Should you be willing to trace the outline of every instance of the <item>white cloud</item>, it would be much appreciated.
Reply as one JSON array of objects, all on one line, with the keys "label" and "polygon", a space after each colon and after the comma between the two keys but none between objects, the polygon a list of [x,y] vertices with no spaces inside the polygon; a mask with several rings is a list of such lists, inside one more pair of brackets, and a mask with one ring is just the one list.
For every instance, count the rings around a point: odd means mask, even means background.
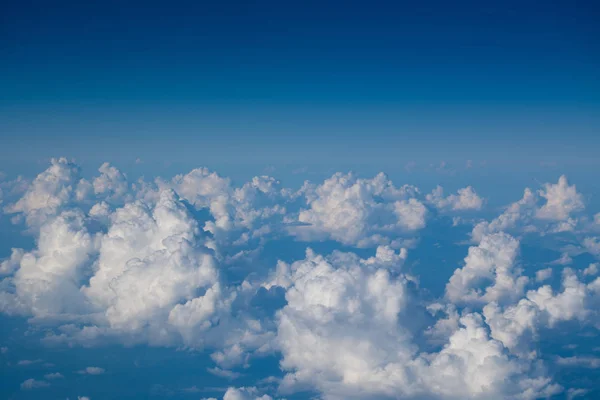
[{"label": "white cloud", "polygon": [[23,382],[22,382],[20,386],[22,390],[29,390],[43,388],[48,387],[50,386],[49,382],[36,380],[32,378],[28,379]]},{"label": "white cloud", "polygon": [[536,290],[532,290],[527,293],[527,298],[533,302],[541,310],[546,312],[549,318],[550,326],[557,322],[575,319],[583,321],[593,312],[589,303],[594,298],[600,287],[600,280],[595,281],[587,285],[579,281],[573,270],[568,268],[563,271],[562,292],[555,294],[549,285],[542,286]]},{"label": "white cloud", "polygon": [[289,286],[286,295],[287,304],[278,315],[278,343],[283,355],[281,366],[290,372],[284,377],[280,389],[284,392],[307,386],[318,388],[325,399],[346,399],[350,398],[438,396],[444,398],[534,398],[541,394],[556,393],[560,388],[551,384],[549,379],[538,376],[532,379],[528,378],[529,363],[506,356],[503,344],[488,337],[483,321],[478,314],[468,314],[452,327],[445,346],[439,353],[418,353],[418,347],[411,341],[410,317],[416,310],[407,308],[410,301],[407,288],[407,278],[402,275],[390,275],[389,270],[381,267],[365,268],[365,262],[354,255],[337,253],[325,258],[308,250],[306,259],[278,269],[280,274],[288,273],[287,281],[278,276],[278,282],[286,282]]},{"label": "white cloud", "polygon": [[[44,323],[46,344],[94,345],[109,342],[206,349],[217,366],[207,370],[216,376],[235,380],[242,375],[232,368],[250,368],[255,356],[280,355],[285,377],[268,385],[277,384],[283,394],[307,389],[325,400],[363,398],[533,399],[557,393],[562,389],[546,377],[536,343],[540,331],[574,319],[587,327],[598,327],[600,281],[595,263],[578,271],[564,269],[561,289],[546,285],[526,291],[533,284],[520,268],[519,241],[509,234],[562,232],[573,235],[593,254],[600,254],[589,219],[576,214],[584,210],[582,196],[563,178],[535,193],[527,189],[522,200],[509,206],[498,218],[475,225],[472,234],[475,244],[447,282],[443,298],[434,298],[404,266],[427,275],[433,266],[408,256],[406,247],[437,214],[482,208],[485,203],[470,186],[446,197],[440,187],[423,199],[416,186],[396,186],[382,173],[369,180],[338,172],[320,184],[305,183],[298,192],[284,188],[276,179],[263,175],[235,188],[229,179],[203,168],[173,178],[129,183],[126,176],[108,164],[100,166],[100,175],[90,182],[81,179],[78,166],[59,158],[30,184],[21,184],[22,197],[6,208],[24,218],[35,241],[34,249],[15,249],[0,265],[0,311],[32,317],[30,324]],[[262,258],[268,241],[277,239],[310,241],[331,240],[341,245],[375,249],[373,256],[335,251],[324,257],[308,249],[303,260],[273,263]],[[256,387],[228,388],[224,399],[270,399],[260,381]],[[562,359],[559,364],[595,365],[593,359],[578,356],[577,360]],[[554,264],[572,264],[576,253],[569,248]],[[536,282],[548,281],[552,268],[535,271]],[[32,379],[22,383],[31,388],[49,383]],[[105,372],[101,367],[89,367],[79,372],[86,374]],[[60,373],[46,374],[46,380],[63,377]],[[23,361],[22,366],[43,360]],[[441,210],[430,214],[428,206]]]},{"label": "white cloud", "polygon": [[522,199],[510,205],[501,215],[489,222],[485,221],[479,223],[473,228],[472,239],[477,243],[486,234],[501,232],[531,232],[554,233],[574,231],[579,221],[574,215],[585,209],[582,195],[576,191],[575,185],[569,186],[566,178],[563,174],[556,184],[546,183],[537,194],[526,188]]},{"label": "white cloud", "polygon": [[[207,307],[217,308],[211,301],[217,301],[213,291],[218,291],[218,274],[215,261],[207,248],[203,246],[203,239],[200,235],[197,223],[172,191],[166,190],[161,193],[159,201],[152,210],[140,202],[130,203],[113,214],[110,229],[100,240],[98,261],[95,274],[82,291],[97,310],[102,310],[111,329],[130,334],[150,334],[155,342],[168,341],[167,321],[171,321],[170,312],[178,313],[180,309],[194,307],[185,321],[175,318],[175,328],[186,329],[204,323],[211,314],[204,311]],[[199,289],[213,287],[205,296],[194,296]],[[203,303],[203,310],[197,307],[198,303]]]},{"label": "white cloud", "polygon": [[561,366],[568,367],[577,367],[595,369],[600,368],[600,358],[596,357],[584,356],[575,356],[571,357],[559,357],[556,359],[556,363]]},{"label": "white cloud", "polygon": [[477,224],[473,229],[472,234],[473,241],[479,242],[485,235],[514,229],[518,224],[522,223],[526,225],[530,220],[534,213],[534,209],[536,202],[535,196],[531,190],[527,188],[524,192],[523,198],[509,206],[501,215],[489,222],[485,221]]},{"label": "white cloud", "polygon": [[426,208],[415,196],[419,193],[416,188],[408,185],[398,188],[382,173],[371,179],[359,179],[355,175],[337,173],[317,186],[306,184],[303,189],[309,208],[299,212],[298,221],[308,225],[295,227],[292,231],[303,240],[317,240],[329,238],[343,243],[366,247],[382,244],[388,244],[401,234],[421,229],[425,226]]},{"label": "white cloud", "polygon": [[0,297],[0,306],[8,312],[29,314],[40,317],[66,313],[76,314],[85,312],[87,302],[79,289],[82,282],[91,267],[91,253],[95,252],[96,244],[95,236],[89,234],[84,223],[85,216],[78,210],[63,212],[55,218],[47,221],[40,228],[38,240],[38,248],[31,252],[20,255],[20,266],[12,279],[15,290],[14,296]]},{"label": "white cloud", "polygon": [[105,369],[99,367],[89,366],[91,367],[87,367],[84,369],[78,371],[76,372],[80,374],[95,375],[100,375],[105,373]]},{"label": "white cloud", "polygon": [[544,269],[536,271],[536,281],[538,282],[542,282],[551,278],[553,272],[552,268],[547,268],[545,269]]},{"label": "white cloud", "polygon": [[16,271],[19,267],[22,258],[25,253],[23,249],[13,248],[11,250],[11,254],[10,258],[0,262],[0,276],[5,275],[10,275]]},{"label": "white cloud", "polygon": [[105,202],[120,204],[131,199],[131,195],[126,175],[122,173],[116,168],[108,163],[103,163],[99,169],[100,175],[94,179],[92,183],[94,192],[96,195],[101,197]]},{"label": "white cloud", "polygon": [[446,297],[451,301],[458,304],[484,304],[492,301],[501,302],[511,301],[520,298],[524,291],[525,286],[529,281],[527,277],[521,275],[521,269],[516,266],[519,244],[517,240],[506,234],[491,234],[483,237],[479,245],[470,247],[466,258],[464,267],[455,270],[446,287]]},{"label": "white cloud", "polygon": [[80,199],[85,196],[82,191],[87,181],[81,180],[79,167],[65,158],[51,159],[51,166],[45,171],[37,176],[31,184],[22,198],[15,203],[5,207],[5,211],[9,213],[23,213],[29,226],[38,226],[43,223],[51,217],[57,214],[67,205]]},{"label": "white cloud", "polygon": [[557,184],[545,184],[544,189],[539,191],[540,196],[546,199],[546,203],[536,211],[536,218],[560,221],[568,220],[572,213],[584,210],[583,196],[576,191],[575,185],[569,186],[566,176],[562,175],[559,179]]},{"label": "white cloud", "polygon": [[243,387],[239,388],[229,387],[223,397],[223,400],[272,400],[272,397],[268,395],[259,395],[258,389],[254,387]]},{"label": "white cloud", "polygon": [[598,264],[592,263],[594,264],[590,264],[585,270],[584,268],[583,274],[587,276],[591,276],[599,274],[598,273]]},{"label": "white cloud", "polygon": [[470,186],[465,187],[458,190],[457,194],[452,194],[446,197],[443,197],[443,189],[441,186],[437,186],[432,192],[426,196],[427,201],[433,204],[437,208],[441,210],[461,211],[468,210],[480,210],[483,205],[483,199],[477,195],[474,189]]}]

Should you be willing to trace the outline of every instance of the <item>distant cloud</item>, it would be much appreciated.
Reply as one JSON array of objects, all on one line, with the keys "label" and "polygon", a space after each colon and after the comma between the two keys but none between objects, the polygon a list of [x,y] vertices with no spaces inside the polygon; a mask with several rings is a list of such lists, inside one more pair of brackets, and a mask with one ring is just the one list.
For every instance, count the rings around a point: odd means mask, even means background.
[{"label": "distant cloud", "polygon": [[47,387],[51,386],[50,385],[49,383],[45,381],[41,381],[33,379],[28,379],[23,382],[20,384],[22,390],[29,390]]},{"label": "distant cloud", "polygon": [[97,367],[86,367],[85,369],[77,371],[77,373],[82,374],[95,375],[99,375],[105,373],[105,369]]},{"label": "distant cloud", "polygon": [[572,357],[559,357],[556,359],[556,363],[561,366],[572,367],[578,367],[595,369],[600,368],[600,357],[580,356],[574,356]]},{"label": "distant cloud", "polygon": [[45,379],[49,380],[65,378],[64,377],[61,373],[51,373],[49,374],[44,375]]},{"label": "distant cloud", "polygon": [[236,372],[223,369],[216,367],[214,368],[208,368],[207,371],[216,376],[231,380],[238,379],[241,375],[242,374]]},{"label": "distant cloud", "polygon": [[44,361],[41,359],[37,359],[35,360],[21,360],[17,362],[17,365],[22,366],[27,366],[40,363]]}]

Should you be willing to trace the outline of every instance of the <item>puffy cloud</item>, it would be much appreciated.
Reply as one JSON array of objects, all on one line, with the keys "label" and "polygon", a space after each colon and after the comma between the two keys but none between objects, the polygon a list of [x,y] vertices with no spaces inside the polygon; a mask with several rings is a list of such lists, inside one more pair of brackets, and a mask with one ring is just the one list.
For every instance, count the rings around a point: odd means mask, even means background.
[{"label": "puffy cloud", "polygon": [[485,221],[478,224],[473,228],[472,236],[474,241],[479,242],[484,236],[488,234],[501,232],[515,228],[522,220],[528,221],[533,214],[536,201],[535,196],[531,190],[527,188],[524,192],[523,198],[509,206],[501,215],[489,222]]},{"label": "puffy cloud", "polygon": [[[107,233],[101,237],[96,271],[82,291],[96,310],[102,310],[110,327],[121,332],[131,334],[150,334],[155,341],[167,340],[165,328],[167,321],[174,321],[177,329],[186,329],[202,325],[211,314],[210,309],[216,308],[214,302],[218,293],[218,273],[214,259],[202,238],[196,221],[171,190],[164,190],[154,208],[150,209],[142,202],[129,203],[112,214],[112,223]],[[197,296],[198,290],[209,289],[203,296]]]},{"label": "puffy cloud", "polygon": [[[573,218],[573,214],[584,210],[583,196],[576,191],[575,185],[569,186],[566,178],[563,174],[559,179],[557,184],[546,183],[537,194],[526,188],[522,199],[510,205],[501,215],[489,222],[485,221],[479,223],[473,228],[472,235],[473,240],[477,242],[487,234],[508,231],[516,231],[529,232],[534,231],[551,233],[573,231],[577,225],[579,219]],[[538,206],[541,201],[543,205]]]},{"label": "puffy cloud", "polygon": [[[471,236],[477,244],[470,247],[462,265],[452,273],[442,298],[434,298],[404,267],[408,254],[403,245],[438,214],[481,208],[484,202],[470,186],[446,197],[439,186],[424,199],[414,186],[397,187],[382,173],[368,180],[339,172],[320,184],[305,183],[299,191],[288,190],[272,177],[260,176],[236,188],[229,179],[203,168],[165,180],[128,182],[126,176],[109,164],[100,166],[100,175],[90,182],[80,179],[79,168],[65,159],[56,160],[30,184],[21,184],[22,197],[6,209],[23,215],[36,242],[33,249],[14,249],[0,265],[0,311],[34,317],[29,323],[44,323],[47,330],[42,342],[92,345],[109,342],[207,348],[217,367],[208,369],[212,374],[233,380],[241,376],[233,367],[249,368],[254,356],[279,355],[285,378],[275,381],[282,393],[306,390],[327,399],[375,398],[528,399],[549,396],[562,390],[547,378],[535,343],[540,332],[573,319],[589,327],[600,327],[597,315],[600,281],[595,264],[578,271],[564,269],[561,289],[546,285],[525,292],[530,281],[519,264],[519,241],[507,233],[576,231],[589,252],[600,253],[588,219],[576,215],[583,210],[582,198],[564,177],[536,192],[526,189],[523,199],[509,206],[497,219],[475,225]],[[267,240],[334,240],[343,245],[376,249],[373,256],[335,251],[324,257],[308,249],[304,260],[272,263]],[[256,387],[228,388],[224,399],[271,399]],[[567,249],[557,264],[578,263],[575,252]],[[535,271],[536,282],[548,281],[552,268]],[[430,266],[411,259],[410,267],[428,273]],[[90,375],[104,370],[89,366],[81,372]],[[62,377],[57,373],[45,375],[46,380]],[[441,213],[429,213],[428,207],[436,207]]]},{"label": "puffy cloud", "polygon": [[[540,311],[536,304],[527,299],[522,299],[515,305],[511,305],[504,310],[495,302],[487,304],[483,309],[483,314],[491,331],[491,336],[513,352],[520,355],[527,355],[531,352],[530,345],[537,337],[537,333],[540,322]],[[532,356],[536,356],[533,352]]]},{"label": "puffy cloud", "polygon": [[86,182],[80,178],[80,168],[75,164],[69,161],[65,158],[51,159],[51,166],[45,171],[38,175],[29,187],[21,199],[15,203],[5,207],[5,211],[9,213],[23,213],[29,226],[38,226],[53,216],[58,214],[65,206],[71,203],[82,199],[86,197]]},{"label": "puffy cloud", "polygon": [[536,271],[536,281],[538,282],[542,282],[551,278],[553,270],[551,269],[553,268],[548,268],[544,269]]},{"label": "puffy cloud", "polygon": [[511,301],[521,297],[529,278],[521,275],[521,269],[515,266],[518,253],[519,242],[508,234],[491,234],[483,237],[479,245],[470,247],[466,258],[464,267],[455,270],[446,287],[446,297],[454,303],[467,304],[473,303],[478,304],[484,304],[492,301],[501,302]]},{"label": "puffy cloud", "polygon": [[126,175],[122,173],[116,168],[108,163],[103,163],[99,169],[101,175],[95,178],[92,182],[94,193],[107,202],[120,204],[131,199],[131,195]]},{"label": "puffy cloud", "polygon": [[28,379],[21,383],[21,389],[24,390],[29,390],[48,387],[51,385],[48,382],[44,381],[36,380],[32,378]]},{"label": "puffy cloud", "polygon": [[384,174],[380,174],[371,179],[359,179],[354,175],[337,173],[317,186],[305,185],[304,190],[309,208],[300,211],[298,221],[308,225],[296,227],[293,232],[304,240],[322,239],[329,238],[343,243],[365,247],[380,244],[388,244],[401,233],[420,229],[425,226],[426,208],[415,196],[418,192],[416,188],[406,185],[397,189]]},{"label": "puffy cloud", "polygon": [[91,265],[91,260],[90,256],[96,248],[96,238],[87,231],[84,222],[85,216],[78,210],[63,212],[58,216],[42,225],[40,229],[37,249],[29,253],[19,254],[19,267],[11,281],[14,288],[14,296],[6,294],[0,298],[0,307],[9,312],[30,314],[39,317],[67,313],[77,314],[85,311],[87,302],[79,289],[82,282],[90,271]]},{"label": "puffy cloud", "polygon": [[272,400],[272,397],[268,395],[259,395],[258,389],[254,387],[245,387],[237,388],[229,387],[223,397],[223,400]]},{"label": "puffy cloud", "polygon": [[288,284],[286,295],[287,304],[278,314],[278,341],[283,357],[280,365],[290,372],[284,377],[280,389],[285,392],[304,387],[316,387],[326,399],[389,397],[414,398],[428,397],[453,398],[532,398],[555,393],[561,389],[542,376],[532,373],[530,362],[509,356],[501,342],[490,339],[482,319],[478,314],[468,314],[454,324],[449,324],[449,334],[445,345],[439,353],[421,353],[412,339],[409,321],[415,310],[408,307],[410,299],[406,276],[390,273],[388,268],[367,266],[365,261],[354,255],[337,253],[325,258],[308,250],[306,259],[278,269],[279,274],[288,274],[287,280],[278,276],[278,282]]},{"label": "puffy cloud", "polygon": [[458,190],[457,194],[452,194],[446,197],[443,197],[443,189],[441,186],[437,186],[432,192],[426,196],[427,201],[433,204],[437,208],[441,210],[461,211],[466,210],[480,210],[483,205],[483,199],[477,195],[474,189],[470,186],[465,187]]},{"label": "puffy cloud", "polygon": [[546,285],[527,293],[527,298],[533,302],[541,310],[548,314],[550,326],[557,322],[577,319],[581,321],[585,321],[591,313],[596,314],[595,308],[591,305],[597,301],[597,294],[600,290],[600,278],[586,285],[580,281],[573,270],[568,268],[563,271],[562,292],[555,294],[550,286]]},{"label": "puffy cloud", "polygon": [[250,253],[242,249],[249,247],[260,247],[269,238],[282,234],[288,212],[286,205],[297,197],[291,190],[282,188],[280,182],[269,176],[254,177],[251,181],[238,188],[232,187],[229,179],[221,177],[205,168],[198,168],[185,175],[178,175],[170,181],[157,180],[158,186],[162,188],[172,188],[198,210],[208,210],[212,219],[207,220],[202,228],[213,236],[218,244],[217,255],[223,262],[227,263],[231,260],[235,261],[237,256]]},{"label": "puffy cloud", "polygon": [[584,209],[583,196],[576,191],[575,185],[569,186],[566,176],[562,175],[559,179],[557,184],[546,183],[543,189],[538,192],[546,201],[544,205],[536,211],[536,218],[560,221],[568,220],[572,213],[580,211]]},{"label": "puffy cloud", "polygon": [[5,275],[10,275],[14,273],[19,267],[21,261],[25,253],[23,249],[13,248],[11,251],[11,257],[1,262],[0,263],[0,276]]}]

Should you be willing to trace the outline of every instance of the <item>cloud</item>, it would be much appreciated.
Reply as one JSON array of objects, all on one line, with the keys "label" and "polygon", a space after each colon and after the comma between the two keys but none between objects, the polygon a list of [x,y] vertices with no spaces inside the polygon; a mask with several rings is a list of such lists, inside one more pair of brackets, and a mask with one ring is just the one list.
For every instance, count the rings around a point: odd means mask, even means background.
[{"label": "cloud", "polygon": [[516,266],[519,242],[508,234],[494,234],[483,237],[479,245],[470,247],[466,258],[464,267],[455,270],[446,287],[446,296],[451,302],[465,304],[475,303],[504,302],[513,300],[522,296],[525,286],[529,280],[526,276],[521,276],[521,269]]},{"label": "cloud", "polygon": [[344,244],[349,244],[366,247],[382,244],[389,244],[393,242],[392,237],[422,229],[425,225],[427,211],[423,203],[414,197],[419,193],[416,188],[408,185],[398,188],[382,173],[371,179],[359,179],[355,175],[337,173],[317,186],[306,183],[302,190],[305,194],[308,208],[300,211],[298,221],[307,225],[297,227],[292,230],[300,239],[308,241],[313,240],[332,239]]},{"label": "cloud", "polygon": [[536,281],[538,282],[542,282],[551,278],[553,270],[551,269],[553,268],[548,268],[544,269],[536,271]]},{"label": "cloud", "polygon": [[272,397],[268,395],[259,395],[258,389],[254,387],[245,387],[237,388],[229,387],[223,397],[223,400],[272,400]]},{"label": "cloud", "polygon": [[208,368],[207,371],[212,374],[219,377],[231,380],[235,380],[241,376],[241,374],[233,371],[225,370],[217,367],[215,368]]},{"label": "cloud", "polygon": [[474,189],[470,186],[458,190],[457,194],[452,194],[444,198],[443,195],[443,189],[441,186],[437,186],[432,192],[426,196],[427,201],[433,204],[437,208],[441,210],[459,211],[470,210],[479,210],[482,208],[484,200],[478,196]]},{"label": "cloud", "polygon": [[122,173],[116,168],[107,163],[103,163],[99,169],[100,175],[93,180],[92,184],[95,195],[101,197],[105,201],[109,203],[114,203],[121,204],[131,199],[131,195],[128,181],[126,175]]},{"label": "cloud", "polygon": [[[270,399],[274,393],[293,394],[302,391],[326,400],[360,398],[531,399],[553,395],[563,390],[545,371],[549,359],[562,366],[595,366],[593,357],[558,358],[553,354],[541,354],[540,335],[552,329],[570,328],[569,320],[589,329],[597,329],[600,283],[596,265],[563,269],[559,288],[546,261],[529,260],[529,238],[558,233],[583,247],[556,245],[563,255],[551,265],[579,266],[582,249],[598,256],[597,234],[585,212],[583,198],[564,177],[535,191],[526,189],[522,199],[508,206],[496,219],[476,222],[463,263],[437,270],[440,289],[435,294],[418,279],[438,267],[421,255],[433,250],[427,236],[419,243],[419,234],[436,235],[437,223],[448,223],[444,215],[482,208],[487,204],[470,185],[446,196],[440,186],[425,197],[414,185],[397,186],[383,173],[367,179],[339,172],[319,183],[306,182],[298,191],[287,188],[274,178],[262,175],[236,187],[229,179],[203,167],[170,179],[129,182],[126,175],[107,163],[101,165],[98,176],[84,181],[78,166],[61,157],[29,183],[23,180],[15,192],[2,189],[7,211],[26,221],[26,233],[36,242],[31,249],[12,249],[0,263],[0,311],[29,318],[28,324],[44,326],[43,344],[89,346],[111,344],[166,346],[205,351],[216,365],[207,369],[214,376],[234,380],[244,376],[244,383],[251,384],[255,358],[269,355],[279,359],[284,378],[226,390],[224,399]],[[22,388],[41,387],[49,382],[29,379]],[[99,375],[104,369],[89,366],[78,373]],[[577,396],[579,387],[564,390],[567,396]],[[61,373],[45,374],[45,380],[62,378]],[[44,362],[21,360],[21,366]],[[473,222],[461,216],[462,225]]]},{"label": "cloud", "polygon": [[80,168],[75,164],[69,161],[65,158],[51,159],[51,166],[45,171],[37,176],[25,193],[24,196],[15,203],[5,207],[5,211],[9,213],[23,213],[26,218],[27,224],[31,226],[38,226],[59,212],[67,205],[85,197],[86,185],[90,184],[80,178]]},{"label": "cloud", "polygon": [[60,373],[50,373],[45,375],[44,374],[44,378],[48,380],[61,379],[65,377]]},{"label": "cloud", "polygon": [[287,279],[277,278],[278,283],[288,286],[286,294],[287,305],[278,313],[278,329],[277,340],[283,356],[281,366],[289,372],[283,379],[280,389],[285,393],[304,387],[315,387],[328,399],[354,398],[439,396],[445,398],[516,398],[528,389],[528,398],[560,391],[558,387],[542,376],[531,379],[523,372],[529,369],[528,362],[508,357],[502,343],[489,338],[481,316],[475,313],[462,316],[440,353],[420,353],[410,334],[410,315],[414,315],[408,287],[409,278],[401,273],[390,274],[390,270],[397,271],[391,264],[370,264],[353,254],[337,253],[325,258],[308,250],[305,260],[278,268],[279,274],[287,274]]},{"label": "cloud", "polygon": [[538,192],[546,201],[544,205],[536,211],[536,218],[559,221],[563,221],[569,219],[572,213],[581,211],[585,208],[582,195],[576,191],[575,185],[569,186],[566,176],[562,175],[559,179],[557,184],[545,184],[543,189]]},{"label": "cloud", "polygon": [[84,369],[77,371],[78,374],[96,375],[100,375],[105,373],[105,369],[98,367],[89,366],[91,367],[87,367]]},{"label": "cloud", "polygon": [[559,357],[556,359],[556,363],[561,366],[568,367],[575,367],[588,368],[595,369],[600,368],[600,358],[596,357],[582,356],[574,356],[572,357]]},{"label": "cloud", "polygon": [[477,243],[486,234],[501,232],[534,232],[555,233],[573,231],[579,222],[575,215],[585,209],[582,195],[576,191],[575,185],[569,185],[566,177],[564,175],[559,178],[558,183],[554,184],[548,183],[544,184],[542,189],[535,193],[531,189],[526,188],[522,199],[508,206],[501,215],[489,222],[485,221],[479,223],[473,228],[472,239]]},{"label": "cloud", "polygon": [[21,383],[20,388],[21,386],[21,390],[30,390],[48,387],[51,385],[48,382],[36,380],[32,378],[30,378]]}]

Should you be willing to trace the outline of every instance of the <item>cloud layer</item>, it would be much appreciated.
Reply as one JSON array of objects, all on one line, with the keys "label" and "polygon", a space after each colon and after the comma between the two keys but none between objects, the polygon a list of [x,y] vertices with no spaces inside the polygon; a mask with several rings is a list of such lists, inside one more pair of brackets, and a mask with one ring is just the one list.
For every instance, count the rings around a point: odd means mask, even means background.
[{"label": "cloud layer", "polygon": [[[406,398],[411,399],[533,399],[588,390],[561,385],[554,380],[548,360],[554,358],[556,366],[592,367],[596,361],[590,356],[555,357],[541,352],[538,345],[545,333],[575,322],[594,331],[599,328],[600,280],[596,263],[575,266],[578,254],[600,257],[598,215],[588,217],[583,196],[562,176],[536,190],[526,189],[522,198],[488,221],[478,217],[487,204],[470,185],[446,196],[440,186],[425,195],[414,185],[397,186],[383,173],[368,179],[338,172],[321,183],[306,182],[299,190],[285,188],[274,178],[263,175],[235,188],[229,180],[203,167],[170,179],[128,181],[128,176],[106,162],[95,177],[85,180],[78,165],[61,157],[31,181],[2,181],[3,213],[36,242],[32,248],[14,248],[0,264],[0,310],[7,315],[28,317],[31,325],[42,324],[51,328],[43,340],[46,345],[102,346],[110,343],[179,347],[209,352],[214,363],[213,374],[235,381],[258,357],[278,356],[282,373],[267,385],[231,387],[224,392],[223,399],[271,399],[306,391],[324,399]],[[467,215],[473,226],[470,234],[455,240],[471,243],[460,262],[444,277],[445,290],[437,296],[421,285],[419,273],[435,266],[422,266],[419,271],[407,263],[425,228]],[[532,266],[521,253],[522,242],[533,236],[548,238],[569,234],[570,242],[557,262]],[[294,243],[306,249],[303,257],[273,262],[267,257],[270,244]],[[23,390],[41,390],[62,374],[46,374],[46,380],[29,379],[20,384]],[[336,244],[332,250],[318,251],[311,249],[323,242]],[[102,374],[102,367],[86,367],[80,374]]]}]

